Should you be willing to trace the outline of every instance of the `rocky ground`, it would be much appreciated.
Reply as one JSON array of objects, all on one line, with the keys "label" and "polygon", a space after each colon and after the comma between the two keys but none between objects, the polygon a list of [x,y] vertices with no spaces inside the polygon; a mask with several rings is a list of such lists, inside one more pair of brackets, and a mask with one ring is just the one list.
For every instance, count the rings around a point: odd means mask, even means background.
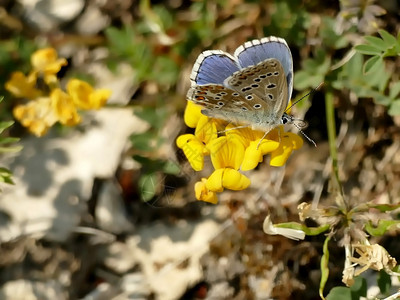
[{"label": "rocky ground", "polygon": [[[151,83],[142,83],[134,79],[136,71],[124,62],[118,62],[114,72],[110,71],[102,60],[109,53],[102,43],[104,37],[101,33],[112,23],[133,21],[138,6],[130,0],[107,1],[59,0],[38,1],[21,0],[0,2],[0,12],[7,14],[8,24],[1,29],[8,33],[19,30],[40,44],[43,39],[58,47],[59,55],[70,59],[72,67],[86,70],[95,78],[96,86],[112,89],[113,93],[107,107],[85,114],[83,124],[73,129],[53,128],[46,137],[36,138],[26,133],[19,127],[14,131],[21,136],[22,151],[0,157],[0,163],[13,171],[15,185],[1,185],[0,208],[0,299],[82,299],[86,300],[129,299],[318,299],[323,236],[308,237],[303,241],[293,241],[281,236],[266,235],[263,231],[264,218],[269,214],[275,223],[299,220],[297,206],[301,202],[318,203],[328,206],[335,202],[330,192],[331,163],[324,119],[323,89],[310,97],[311,108],[306,115],[304,109],[293,108],[293,114],[306,119],[311,124],[305,132],[318,143],[316,148],[306,141],[303,147],[294,153],[284,167],[274,168],[265,163],[247,174],[251,180],[251,188],[241,191],[227,191],[221,194],[217,206],[195,200],[193,184],[208,173],[209,165],[202,174],[192,171],[175,143],[175,137],[187,130],[182,119],[192,62],[185,64],[181,71],[180,80],[169,99],[163,103],[170,111],[168,120],[160,133],[164,141],[154,154],[179,166],[182,170],[176,175],[160,175],[157,182],[157,193],[148,203],[141,200],[139,178],[146,170],[133,159],[130,136],[150,131],[152,125],[133,114],[133,110],[147,101],[153,103],[159,88]],[[337,118],[340,174],[350,201],[374,201],[378,203],[397,203],[400,195],[399,167],[400,163],[398,119],[388,116],[384,109],[368,100],[345,108],[339,100]],[[344,261],[344,250],[339,243],[331,248],[330,276],[325,291],[340,285]],[[393,257],[400,257],[394,232],[381,239],[372,239],[386,247]],[[238,27],[252,20],[239,20]],[[375,122],[368,123],[369,116],[374,116]],[[399,288],[395,281],[392,288]]]}]

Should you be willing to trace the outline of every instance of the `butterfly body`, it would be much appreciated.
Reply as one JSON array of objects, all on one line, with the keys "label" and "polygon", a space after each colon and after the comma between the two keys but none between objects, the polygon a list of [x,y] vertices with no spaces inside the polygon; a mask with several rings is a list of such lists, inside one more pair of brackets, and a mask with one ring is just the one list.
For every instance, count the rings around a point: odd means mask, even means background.
[{"label": "butterfly body", "polygon": [[206,51],[201,54],[194,65],[191,76],[191,87],[186,95],[189,100],[203,107],[202,113],[210,117],[221,119],[237,124],[248,126],[255,130],[260,130],[267,132],[279,125],[291,120],[285,113],[292,91],[293,67],[291,53],[286,43],[282,38],[270,37],[259,40],[248,42],[236,49],[234,56],[221,51]]}]

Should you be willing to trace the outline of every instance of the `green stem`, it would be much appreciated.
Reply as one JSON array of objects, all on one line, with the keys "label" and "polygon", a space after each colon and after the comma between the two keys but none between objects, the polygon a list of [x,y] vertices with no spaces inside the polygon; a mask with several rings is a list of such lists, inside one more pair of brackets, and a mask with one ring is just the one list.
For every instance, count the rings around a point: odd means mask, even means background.
[{"label": "green stem", "polygon": [[340,206],[347,210],[347,205],[345,205],[344,197],[342,188],[341,183],[339,178],[338,165],[338,159],[336,137],[336,128],[334,112],[334,98],[332,90],[329,89],[326,93],[325,97],[326,111],[326,117],[328,133],[329,145],[330,150],[330,154],[332,161],[332,178],[333,182],[332,182],[337,189],[341,197],[341,202],[342,202]]}]

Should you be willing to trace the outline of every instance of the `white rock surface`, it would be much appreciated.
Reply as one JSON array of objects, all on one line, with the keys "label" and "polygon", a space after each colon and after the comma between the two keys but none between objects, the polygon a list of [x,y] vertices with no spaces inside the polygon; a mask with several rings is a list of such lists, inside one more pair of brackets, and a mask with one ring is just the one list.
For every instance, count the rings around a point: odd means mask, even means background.
[{"label": "white rock surface", "polygon": [[190,222],[182,221],[176,226],[168,226],[161,223],[157,223],[152,226],[145,226],[140,229],[138,234],[127,240],[128,247],[130,247],[132,255],[140,266],[148,284],[156,296],[156,299],[165,300],[179,299],[187,289],[197,283],[202,277],[202,270],[200,262],[200,258],[209,250],[209,242],[220,229],[220,224],[212,220],[204,220],[197,222]]},{"label": "white rock surface", "polygon": [[84,7],[85,3],[85,0],[67,0],[69,1],[61,0],[18,0],[24,12],[24,16],[28,21],[39,29],[43,31],[51,31],[57,26],[61,24],[72,20],[77,17]]},{"label": "white rock surface", "polygon": [[121,155],[132,132],[141,132],[147,129],[146,123],[134,116],[130,108],[104,108],[84,116],[85,119],[92,118],[91,124],[81,132],[73,130],[60,137],[50,134],[41,138],[30,137],[22,139],[23,150],[15,154],[14,158],[7,162],[0,162],[13,171],[16,185],[12,186],[4,186],[0,201],[0,210],[9,215],[11,219],[3,218],[0,223],[0,242],[8,241],[16,238],[23,234],[36,232],[39,236],[44,235],[51,240],[64,241],[80,220],[81,214],[86,207],[85,201],[90,197],[94,178],[109,178],[113,177],[120,161]]},{"label": "white rock surface", "polygon": [[56,299],[60,300],[67,299],[66,293],[62,289],[61,285],[54,281],[49,281],[45,282],[35,281],[37,282],[20,279],[14,281],[10,281],[4,284],[0,289],[0,299],[27,300],[38,300],[36,299],[49,300]]}]

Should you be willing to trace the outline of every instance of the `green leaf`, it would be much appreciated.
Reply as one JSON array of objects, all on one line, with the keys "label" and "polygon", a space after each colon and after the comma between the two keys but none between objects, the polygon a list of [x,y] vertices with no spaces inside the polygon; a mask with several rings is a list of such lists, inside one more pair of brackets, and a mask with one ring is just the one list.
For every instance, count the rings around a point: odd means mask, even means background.
[{"label": "green leaf", "polygon": [[339,49],[344,48],[348,46],[349,42],[346,38],[345,35],[340,34],[339,35],[335,29],[337,21],[335,18],[326,16],[322,16],[322,22],[320,27],[319,34],[320,38],[324,41],[324,47],[327,49]]},{"label": "green leaf", "polygon": [[385,270],[380,270],[377,280],[377,283],[381,293],[384,294],[388,293],[392,285],[391,282],[391,276],[384,271]]},{"label": "green leaf", "polygon": [[400,204],[380,204],[368,203],[368,207],[371,208],[373,208],[379,210],[381,212],[386,212],[395,210],[399,208],[400,208]]},{"label": "green leaf", "polygon": [[390,86],[389,93],[390,98],[394,99],[399,95],[400,91],[400,81],[396,82],[392,82]]},{"label": "green leaf", "polygon": [[379,64],[378,62],[375,66],[376,66],[373,71],[366,74],[364,73],[362,79],[364,83],[364,85],[370,88],[373,87],[377,87],[380,93],[383,94],[388,84],[391,74],[385,67],[384,63]]},{"label": "green leaf", "polygon": [[344,75],[348,75],[345,77],[352,78],[358,78],[364,75],[362,73],[362,68],[363,60],[364,58],[362,54],[356,53],[344,67],[343,70]]},{"label": "green leaf", "polygon": [[12,179],[12,175],[11,171],[6,168],[0,167],[0,182],[3,182],[9,184],[14,184],[14,183]]},{"label": "green leaf", "polygon": [[148,173],[150,174],[145,174],[140,177],[138,184],[139,184],[139,188],[141,199],[146,202],[149,201],[156,195],[160,182],[158,182],[158,177],[156,173]]},{"label": "green leaf", "polygon": [[295,222],[288,222],[284,223],[274,224],[275,227],[283,228],[287,228],[299,230],[303,231],[305,234],[311,236],[318,235],[326,231],[330,228],[330,225],[328,224],[317,227],[307,227],[306,225]]},{"label": "green leaf", "polygon": [[6,129],[14,124],[14,121],[2,121],[4,122],[0,122],[0,134]]},{"label": "green leaf", "polygon": [[159,129],[163,127],[164,127],[165,121],[168,114],[167,110],[165,108],[161,107],[153,108],[155,107],[142,107],[134,110],[134,114],[143,120],[147,121],[152,127]]},{"label": "green leaf", "polygon": [[164,164],[163,171],[166,174],[174,175],[178,175],[180,172],[180,166],[174,162],[172,161],[168,161]]},{"label": "green leaf", "polygon": [[354,283],[350,288],[348,287],[336,287],[332,288],[326,298],[328,300],[358,300],[362,297],[366,297],[367,293],[367,283],[365,278],[359,276],[354,278]]},{"label": "green leaf", "polygon": [[400,115],[400,98],[396,99],[390,104],[390,107],[388,111],[389,115],[394,116]]},{"label": "green leaf", "polygon": [[365,36],[364,38],[370,45],[375,47],[381,50],[381,51],[385,51],[387,48],[387,46],[385,42],[380,38],[373,36]]},{"label": "green leaf", "polygon": [[326,299],[329,300],[352,300],[352,294],[350,288],[344,287],[333,287],[327,296]]},{"label": "green leaf", "polygon": [[133,155],[133,159],[141,164],[143,169],[144,173],[148,173],[159,172],[163,170],[166,163],[167,162],[160,159],[153,159],[139,155]]},{"label": "green leaf", "polygon": [[155,133],[151,131],[149,131],[139,134],[135,134],[131,135],[130,140],[132,144],[132,147],[136,150],[145,151],[149,151],[153,150],[153,147],[152,142],[156,137]]},{"label": "green leaf", "polygon": [[372,208],[378,210],[383,213],[390,211],[396,210],[396,209],[400,208],[400,204],[381,204],[369,203],[365,203],[354,207],[351,211],[352,212],[364,212],[369,210]]},{"label": "green leaf", "polygon": [[382,53],[382,51],[374,46],[370,45],[360,44],[362,45],[359,45],[355,46],[355,50],[358,52],[362,54],[369,55],[381,55]]},{"label": "green leaf", "polygon": [[11,137],[0,137],[0,144],[5,144],[14,143],[19,141],[19,138]]},{"label": "green leaf", "polygon": [[317,86],[320,83],[324,81],[324,76],[316,74],[317,75],[310,75],[309,73],[302,71],[300,71],[296,73],[294,81],[295,87],[298,90],[304,90],[308,88],[313,88]]},{"label": "green leaf", "polygon": [[380,236],[384,235],[387,231],[391,229],[392,226],[399,225],[400,223],[400,221],[396,220],[379,220],[378,223],[379,224],[375,227],[372,223],[371,221],[365,224],[365,229],[370,235],[375,236]]},{"label": "green leaf", "polygon": [[165,56],[159,56],[156,60],[153,70],[152,75],[152,79],[162,84],[166,85],[170,85],[175,83],[179,75],[179,68],[177,64],[172,58]]},{"label": "green leaf", "polygon": [[162,172],[166,174],[176,175],[180,173],[180,169],[179,165],[172,161],[167,161],[159,159],[153,159],[139,155],[133,155],[133,159],[142,165],[143,172],[146,173]]},{"label": "green leaf", "polygon": [[10,146],[6,147],[0,147],[0,153],[7,153],[16,152],[20,151],[23,147],[21,146]]},{"label": "green leaf", "polygon": [[374,90],[371,90],[371,93],[368,95],[367,93],[366,97],[370,97],[374,98],[375,102],[382,105],[387,106],[391,104],[391,99],[388,97],[382,94],[381,93]]},{"label": "green leaf", "polygon": [[360,299],[360,297],[366,297],[367,295],[367,283],[366,279],[360,276],[354,278],[354,283],[350,288],[352,295],[352,299]]},{"label": "green leaf", "polygon": [[324,242],[323,249],[323,254],[321,258],[320,266],[321,270],[321,277],[319,289],[319,294],[322,299],[324,299],[323,292],[325,286],[329,276],[329,250],[328,245],[330,240],[330,236],[327,236]]},{"label": "green leaf", "polygon": [[380,67],[380,64],[383,64],[383,59],[379,56],[373,56],[370,58],[365,62],[363,70],[364,74],[367,74],[376,70]]},{"label": "green leaf", "polygon": [[110,27],[105,30],[105,33],[109,43],[110,43],[110,49],[118,55],[124,55],[122,56],[133,54],[132,45],[137,38],[137,34],[132,26],[124,26],[121,30],[114,27]]},{"label": "green leaf", "polygon": [[318,51],[314,59],[306,59],[302,64],[302,70],[296,73],[294,77],[294,82],[295,88],[299,90],[303,90],[307,88],[314,88],[319,84],[324,81],[326,74],[328,74],[331,64],[331,60],[329,55],[325,52],[321,50],[322,51]]},{"label": "green leaf", "polygon": [[378,30],[378,32],[381,36],[387,47],[388,48],[392,47],[393,46],[397,43],[397,41],[396,37],[395,37],[386,31],[382,29]]},{"label": "green leaf", "polygon": [[390,84],[389,95],[390,98],[394,99],[399,95],[400,91],[400,81],[396,81],[398,82],[393,82]]}]

